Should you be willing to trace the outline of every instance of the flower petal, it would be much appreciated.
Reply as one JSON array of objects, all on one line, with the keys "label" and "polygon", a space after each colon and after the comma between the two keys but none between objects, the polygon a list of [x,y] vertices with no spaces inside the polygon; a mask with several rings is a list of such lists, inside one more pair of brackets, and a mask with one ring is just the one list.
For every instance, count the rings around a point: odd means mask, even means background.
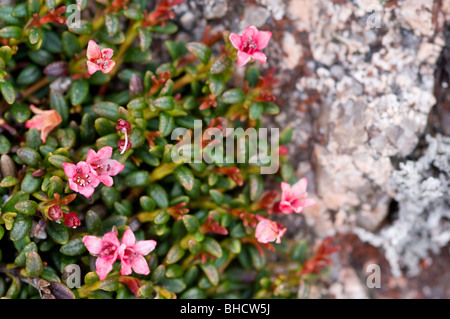
[{"label": "flower petal", "polygon": [[108,73],[113,69],[115,65],[115,61],[111,60],[108,61],[108,66],[105,68],[100,68],[102,72],[106,74],[107,73]]},{"label": "flower petal", "polygon": [[121,261],[121,275],[125,275],[123,276],[130,275],[132,272],[132,268],[131,264],[123,259]]},{"label": "flower petal", "polygon": [[91,172],[91,168],[90,165],[83,161],[81,161],[77,163],[77,169],[79,169],[82,175],[83,174],[89,174]]},{"label": "flower petal", "polygon": [[142,241],[138,241],[134,246],[134,248],[135,252],[144,256],[148,254],[155,249],[156,245],[157,245],[156,241],[152,240],[140,240]]},{"label": "flower petal", "polygon": [[101,70],[101,67],[98,65],[90,61],[87,61],[87,66],[89,75],[91,75],[100,70]]},{"label": "flower petal", "polygon": [[259,32],[256,36],[256,42],[258,50],[261,50],[267,47],[268,43],[272,36],[272,33],[269,31],[259,31]]},{"label": "flower petal", "polygon": [[98,275],[100,280],[102,280],[106,279],[108,273],[112,270],[112,266],[116,259],[115,258],[105,257],[98,257],[96,261],[96,271]]},{"label": "flower petal", "polygon": [[115,176],[119,173],[124,169],[124,164],[119,162],[115,160],[107,160],[105,164],[110,166],[110,168],[108,172],[107,170],[107,174],[111,176]]},{"label": "flower petal", "polygon": [[267,60],[267,58],[265,54],[259,51],[255,51],[251,56],[256,60],[262,63],[265,63]]},{"label": "flower petal", "polygon": [[[105,60],[106,59],[108,60],[112,58],[114,54],[114,50],[110,48],[105,48],[101,50],[101,56],[103,57],[101,58]],[[105,57],[102,56],[105,55]]]},{"label": "flower petal", "polygon": [[114,183],[114,181],[112,177],[108,175],[99,175],[97,179],[106,186],[109,187],[111,187]]},{"label": "flower petal", "polygon": [[31,111],[36,114],[39,115],[44,113],[44,111],[38,108],[33,104],[31,104],[30,107]]},{"label": "flower petal", "polygon": [[257,28],[253,25],[252,25],[245,28],[242,33],[242,37],[245,41],[246,40],[249,38],[256,40],[256,37],[259,32]]},{"label": "flower petal", "polygon": [[103,160],[110,159],[112,155],[113,149],[111,146],[106,146],[102,148],[97,152],[97,155],[99,160]]},{"label": "flower petal", "polygon": [[88,44],[87,51],[87,57],[90,61],[92,59],[96,60],[101,58],[101,52],[99,47],[94,40],[90,40]]},{"label": "flower petal", "polygon": [[77,166],[74,164],[65,162],[61,164],[63,165],[62,166],[65,174],[70,180],[70,178],[75,176],[76,174]]},{"label": "flower petal", "polygon": [[242,66],[246,64],[250,61],[251,57],[252,56],[242,51],[238,51],[237,56],[237,62],[238,66]]},{"label": "flower petal", "polygon": [[85,245],[87,249],[89,252],[90,253],[94,255],[98,255],[101,251],[103,246],[102,239],[99,238],[95,236],[89,236],[87,235],[83,237],[82,241]]},{"label": "flower petal", "polygon": [[231,33],[229,36],[229,39],[234,47],[239,50],[242,44],[242,41],[241,36],[235,33]]},{"label": "flower petal", "polygon": [[305,192],[306,194],[307,184],[307,180],[306,178],[302,178],[292,186],[291,191],[292,191],[292,195],[294,198],[298,198],[304,196]]},{"label": "flower petal", "polygon": [[89,185],[88,186],[82,187],[78,187],[78,191],[79,193],[87,198],[89,198],[95,192],[95,188],[93,186]]},{"label": "flower petal", "polygon": [[132,265],[134,271],[139,274],[148,275],[150,272],[147,261],[146,260],[144,257],[139,255],[140,256],[136,256],[133,260]]},{"label": "flower petal", "polygon": [[117,247],[121,246],[116,233],[112,231],[107,233],[103,235],[103,241],[104,241],[113,245]]},{"label": "flower petal", "polygon": [[284,182],[281,182],[281,188],[282,192],[281,197],[281,201],[290,201],[291,197],[291,187],[288,183]]},{"label": "flower petal", "polygon": [[136,241],[135,236],[132,230],[128,228],[124,233],[124,234],[122,238],[122,244],[124,244],[128,247],[132,247],[135,243]]},{"label": "flower petal", "polygon": [[95,163],[98,159],[98,156],[96,152],[92,149],[90,149],[87,154],[86,162],[91,165],[91,164]]}]

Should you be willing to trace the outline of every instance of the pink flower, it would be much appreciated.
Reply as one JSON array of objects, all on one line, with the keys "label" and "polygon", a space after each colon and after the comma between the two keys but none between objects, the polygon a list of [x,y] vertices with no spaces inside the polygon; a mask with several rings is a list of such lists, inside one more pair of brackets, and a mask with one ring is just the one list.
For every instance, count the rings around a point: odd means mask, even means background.
[{"label": "pink flower", "polygon": [[128,275],[132,273],[132,269],[139,274],[148,275],[150,272],[147,262],[143,256],[148,254],[153,251],[156,245],[156,241],[152,240],[144,240],[136,242],[135,236],[133,232],[129,229],[127,229],[124,234],[122,239],[122,243],[119,248],[119,257],[121,260],[121,275]]},{"label": "pink flower", "polygon": [[91,170],[96,174],[98,179],[105,185],[108,187],[112,186],[114,182],[113,178],[110,176],[115,176],[124,169],[124,164],[112,159],[111,159],[113,148],[109,146],[104,146],[106,147],[101,148],[97,153],[92,149],[88,151],[86,162],[91,166]]},{"label": "pink flower", "polygon": [[237,62],[238,66],[242,66],[249,62],[251,58],[252,58],[262,63],[265,63],[267,59],[266,55],[260,51],[267,46],[272,34],[270,31],[259,31],[255,26],[251,25],[246,28],[242,33],[242,37],[234,33],[230,34],[229,38],[232,44],[238,51],[237,55],[238,59]]},{"label": "pink flower", "polygon": [[41,132],[41,139],[45,144],[47,136],[50,132],[62,122],[62,119],[59,113],[55,110],[42,110],[36,107],[35,105],[31,104],[30,107],[31,111],[36,114],[36,115],[26,122],[25,125],[26,128],[34,128]]},{"label": "pink flower", "polygon": [[64,172],[68,178],[69,184],[70,189],[83,195],[86,197],[90,197],[94,192],[95,188],[99,185],[100,181],[97,174],[91,170],[91,166],[85,162],[81,161],[76,164],[69,163],[63,163],[62,165]]},{"label": "pink flower", "polygon": [[114,262],[117,260],[120,243],[115,232],[109,232],[105,234],[102,239],[95,236],[84,236],[82,240],[89,252],[93,255],[97,255],[98,257],[96,261],[96,271],[98,275],[100,280],[106,279],[108,273],[112,270]]},{"label": "pink flower", "polygon": [[281,185],[282,192],[281,196],[281,200],[279,204],[279,208],[282,213],[289,214],[293,212],[301,213],[305,207],[312,206],[316,204],[312,199],[306,198],[307,194],[306,192],[307,184],[307,178],[302,178],[296,183],[291,187],[288,183],[282,182]]},{"label": "pink flower", "polygon": [[263,244],[275,241],[277,244],[281,243],[281,237],[283,236],[287,229],[283,228],[281,224],[275,222],[257,215],[256,217],[259,221],[256,227],[255,232],[255,236],[258,241]]},{"label": "pink flower", "polygon": [[115,67],[115,62],[111,59],[114,53],[113,49],[107,48],[100,50],[99,46],[91,39],[88,44],[87,53],[88,62],[87,60],[88,73],[91,75],[97,71],[101,71],[104,73],[108,73]]}]

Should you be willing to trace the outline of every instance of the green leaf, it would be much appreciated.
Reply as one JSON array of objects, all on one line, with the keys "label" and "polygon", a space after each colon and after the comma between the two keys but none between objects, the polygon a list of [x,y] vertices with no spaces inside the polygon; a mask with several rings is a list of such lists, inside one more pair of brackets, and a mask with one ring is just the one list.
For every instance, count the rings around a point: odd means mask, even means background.
[{"label": "green leaf", "polygon": [[146,28],[138,28],[138,30],[139,42],[141,51],[145,51],[149,49],[152,41],[152,34],[150,30]]},{"label": "green leaf", "polygon": [[[22,123],[26,122],[29,118],[31,114],[31,112],[30,108],[27,104],[21,103],[14,103],[10,108],[11,115],[20,123]],[[40,141],[40,136],[39,139]]]},{"label": "green leaf", "polygon": [[303,241],[298,242],[294,247],[291,254],[291,259],[296,261],[300,263],[304,263],[306,260],[308,256],[308,244],[306,240],[301,240]]},{"label": "green leaf", "polygon": [[101,231],[102,227],[102,221],[99,215],[95,212],[91,210],[90,210],[86,213],[85,220],[86,228],[90,234],[97,234]]},{"label": "green leaf", "polygon": [[133,172],[129,174],[125,177],[125,185],[129,187],[149,186],[151,180],[150,177],[150,173],[147,171],[136,171],[138,172]]},{"label": "green leaf", "polygon": [[203,43],[199,42],[191,42],[186,44],[186,49],[196,57],[204,64],[208,63],[211,57],[211,50],[208,46]]},{"label": "green leaf", "polygon": [[185,252],[186,251],[177,244],[175,244],[168,252],[166,258],[167,265],[168,264],[173,264],[177,262],[184,256]]},{"label": "green leaf", "polygon": [[15,207],[19,213],[30,216],[35,215],[38,205],[35,201],[29,200],[25,200],[27,201],[23,201],[16,204]]},{"label": "green leaf", "polygon": [[224,92],[221,97],[221,101],[228,104],[233,104],[240,103],[244,102],[245,96],[244,92],[242,89],[238,88],[233,88]]},{"label": "green leaf", "polygon": [[119,19],[117,15],[113,14],[106,13],[104,16],[106,29],[108,33],[108,35],[112,36],[116,34],[119,30]]},{"label": "green leaf", "polygon": [[73,106],[80,105],[85,101],[89,94],[89,82],[85,79],[80,79],[72,82],[69,92],[70,101]]},{"label": "green leaf", "polygon": [[31,242],[25,245],[25,246],[17,256],[14,261],[14,265],[18,267],[23,267],[25,266],[26,258],[26,254],[31,251],[38,252],[38,248],[36,244],[37,243]]},{"label": "green leaf", "polygon": [[71,163],[72,163],[72,160],[70,158],[60,155],[53,155],[49,157],[48,160],[51,164],[57,168],[62,169],[62,165],[64,162]]},{"label": "green leaf", "polygon": [[200,224],[198,220],[195,216],[187,214],[183,216],[182,219],[187,231],[192,234],[196,232],[197,231]]},{"label": "green leaf", "polygon": [[31,194],[39,190],[42,180],[41,178],[35,177],[32,176],[32,172],[27,172],[24,177],[21,184],[21,190],[25,193]]},{"label": "green leaf", "polygon": [[182,299],[206,299],[207,297],[207,295],[205,291],[197,287],[192,287],[184,292],[180,297]]},{"label": "green leaf", "polygon": [[88,35],[92,34],[93,30],[92,24],[90,21],[82,20],[81,20],[77,22],[79,23],[73,23],[69,25],[69,30],[74,33],[81,35]]},{"label": "green leaf", "polygon": [[246,75],[245,77],[247,82],[249,83],[250,87],[254,87],[258,84],[260,75],[259,69],[258,68],[254,66],[250,66],[247,70]]},{"label": "green leaf", "polygon": [[287,127],[281,132],[280,137],[280,145],[285,145],[290,143],[292,139],[293,133],[293,128],[291,127]]},{"label": "green leaf", "polygon": [[29,217],[22,214],[17,214],[16,218],[14,220],[13,228],[11,229],[10,234],[10,239],[13,241],[18,241],[22,239],[26,236],[27,236],[31,229],[32,225],[32,219]]},{"label": "green leaf", "polygon": [[252,201],[256,201],[261,195],[264,189],[264,184],[263,180],[261,176],[256,174],[249,174],[250,192],[250,198]]},{"label": "green leaf", "polygon": [[41,77],[41,73],[40,68],[33,64],[30,64],[20,72],[17,78],[17,83],[20,85],[29,85],[35,82]]},{"label": "green leaf", "polygon": [[28,14],[31,15],[38,13],[40,13],[39,12],[41,8],[41,0],[27,0],[27,4]]},{"label": "green leaf", "polygon": [[192,190],[194,185],[194,176],[191,170],[185,166],[177,166],[179,167],[175,168],[174,173],[175,177],[180,184],[186,189],[188,190]]},{"label": "green leaf", "polygon": [[226,87],[226,82],[224,77],[223,74],[211,74],[209,77],[209,88],[211,92],[211,94],[215,96],[220,96],[218,95],[222,94]]},{"label": "green leaf", "polygon": [[166,22],[164,26],[163,26],[159,24],[155,26],[150,27],[150,30],[156,33],[171,34],[172,34],[178,31],[178,27],[175,23],[171,22]]},{"label": "green leaf", "polygon": [[153,101],[153,104],[157,109],[169,111],[169,110],[173,110],[175,103],[174,97],[170,96],[162,96]]},{"label": "green leaf", "polygon": [[17,150],[17,154],[19,158],[24,164],[34,168],[38,168],[40,164],[41,161],[41,157],[39,153],[33,149],[26,147],[24,147]]},{"label": "green leaf", "polygon": [[169,114],[165,112],[161,112],[159,115],[159,131],[163,137],[167,136],[167,135],[171,134],[175,126],[174,118]]},{"label": "green leaf", "polygon": [[161,264],[152,272],[151,279],[155,284],[160,282],[160,281],[164,279],[166,269],[164,265]]},{"label": "green leaf", "polygon": [[130,63],[145,63],[150,61],[152,57],[151,52],[150,50],[143,51],[142,52],[140,48],[136,47],[133,47],[128,50],[127,51],[124,58],[124,61]]},{"label": "green leaf", "polygon": [[231,65],[231,61],[228,56],[224,53],[222,53],[212,65],[210,70],[211,74],[218,74],[223,72],[227,70]]},{"label": "green leaf", "polygon": [[0,29],[0,38],[10,39],[11,38],[17,39],[21,39],[22,35],[22,28],[17,26],[6,26]]},{"label": "green leaf", "polygon": [[40,276],[43,270],[43,266],[41,258],[38,253],[34,251],[31,251],[27,253],[25,268],[26,275],[29,277],[36,277]]},{"label": "green leaf", "polygon": [[75,53],[77,53],[81,51],[81,46],[80,44],[77,36],[71,32],[65,30],[62,34],[61,41],[62,47],[64,51],[69,57],[73,57]]},{"label": "green leaf", "polygon": [[63,254],[69,256],[77,256],[82,254],[86,251],[86,247],[82,241],[82,237],[70,240],[66,245],[61,246],[60,251]]},{"label": "green leaf", "polygon": [[253,101],[250,106],[249,111],[249,118],[252,120],[258,120],[263,113],[264,109],[264,107],[262,103]]},{"label": "green leaf", "polygon": [[13,86],[10,82],[6,81],[2,82],[0,82],[0,90],[2,94],[3,97],[8,104],[13,104],[16,98],[15,91]]},{"label": "green leaf", "polygon": [[185,289],[186,289],[186,285],[185,284],[181,279],[175,278],[164,278],[161,283],[163,287],[167,289],[169,291],[175,293],[179,293]]},{"label": "green leaf", "polygon": [[11,176],[6,176],[8,177],[3,178],[0,183],[0,187],[6,188],[14,186],[18,184],[19,180],[15,177]]},{"label": "green leaf", "polygon": [[[4,22],[5,24],[9,25],[13,24],[14,25],[18,25],[21,23],[21,19],[18,18],[23,17],[25,16],[18,16],[13,14],[13,13],[18,6],[19,5],[13,6],[7,5],[3,5],[1,6],[0,7],[0,21]],[[25,14],[26,16],[26,11]]]},{"label": "green leaf", "polygon": [[104,117],[114,122],[118,122],[118,115],[119,105],[115,103],[111,102],[99,102],[95,104],[94,103],[93,110],[98,116]]},{"label": "green leaf", "polygon": [[160,225],[165,224],[170,220],[170,216],[166,210],[162,210],[155,216],[154,221],[154,222],[156,225]]},{"label": "green leaf", "polygon": [[64,125],[68,122],[69,118],[69,107],[64,97],[60,92],[52,90],[50,93],[50,107],[52,110],[56,110],[60,115],[62,120],[63,125]]},{"label": "green leaf", "polygon": [[167,208],[169,203],[168,196],[164,188],[157,184],[153,184],[148,187],[147,191],[149,195],[154,201],[159,208]]},{"label": "green leaf", "polygon": [[99,288],[105,291],[109,291],[110,292],[116,291],[120,286],[120,284],[117,276],[113,276],[115,277],[111,277],[104,279],[106,280],[101,281]]},{"label": "green leaf", "polygon": [[46,228],[46,231],[50,237],[51,238],[57,243],[61,245],[68,243],[69,239],[69,232],[67,228],[64,224],[54,222],[50,222]]},{"label": "green leaf", "polygon": [[218,242],[214,239],[211,237],[205,237],[203,244],[205,251],[216,257],[220,258],[222,255],[222,248]]},{"label": "green leaf", "polygon": [[35,45],[42,41],[43,37],[43,33],[41,28],[33,28],[35,27],[31,28],[30,27],[28,39],[31,44]]},{"label": "green leaf", "polygon": [[206,264],[201,264],[200,266],[210,282],[211,282],[212,285],[217,286],[219,282],[219,274],[216,267],[212,264],[210,263],[204,263]]}]

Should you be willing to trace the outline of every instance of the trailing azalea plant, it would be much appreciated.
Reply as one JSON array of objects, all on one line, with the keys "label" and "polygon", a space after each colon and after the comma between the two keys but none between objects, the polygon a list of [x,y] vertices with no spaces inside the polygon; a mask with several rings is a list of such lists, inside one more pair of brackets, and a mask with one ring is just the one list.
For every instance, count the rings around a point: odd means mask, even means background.
[{"label": "trailing azalea plant", "polygon": [[[259,174],[263,163],[251,161],[219,161],[220,147],[212,136],[228,136],[231,129],[262,128],[262,117],[279,113],[272,90],[277,81],[274,68],[260,75],[260,65],[268,61],[263,49],[270,45],[271,33],[249,25],[239,34],[227,32],[212,35],[207,27],[200,42],[172,41],[177,29],[172,8],[184,0],[162,0],[152,6],[141,0],[97,1],[95,17],[86,12],[87,1],[29,0],[0,6],[0,113],[1,192],[0,203],[0,296],[8,298],[233,298],[280,298],[303,297],[301,289],[331,264],[330,255],[336,251],[328,237],[317,250],[308,247],[306,241],[294,242],[286,236],[283,215],[298,214],[315,203],[307,195],[307,179],[296,179],[285,145],[291,141],[292,129],[283,129],[269,155],[280,165],[273,175]],[[194,133],[196,122],[204,125],[200,139],[183,140],[171,133],[181,128],[188,133]],[[234,87],[231,79],[235,68],[245,68],[245,87]],[[191,151],[198,149],[214,160],[191,161]],[[153,62],[151,53],[154,46],[163,47],[162,62]],[[275,271],[280,260],[284,263],[283,271]],[[245,140],[243,148],[248,150],[250,142]],[[183,156],[174,159],[174,152]]]}]

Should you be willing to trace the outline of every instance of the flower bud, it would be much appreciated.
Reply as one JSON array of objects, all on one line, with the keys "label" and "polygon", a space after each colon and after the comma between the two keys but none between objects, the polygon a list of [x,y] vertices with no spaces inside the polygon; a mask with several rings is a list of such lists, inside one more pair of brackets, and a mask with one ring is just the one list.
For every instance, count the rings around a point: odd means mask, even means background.
[{"label": "flower bud", "polygon": [[65,215],[64,223],[67,227],[71,228],[75,228],[81,225],[81,223],[79,219],[77,214],[75,212],[71,212]]}]

